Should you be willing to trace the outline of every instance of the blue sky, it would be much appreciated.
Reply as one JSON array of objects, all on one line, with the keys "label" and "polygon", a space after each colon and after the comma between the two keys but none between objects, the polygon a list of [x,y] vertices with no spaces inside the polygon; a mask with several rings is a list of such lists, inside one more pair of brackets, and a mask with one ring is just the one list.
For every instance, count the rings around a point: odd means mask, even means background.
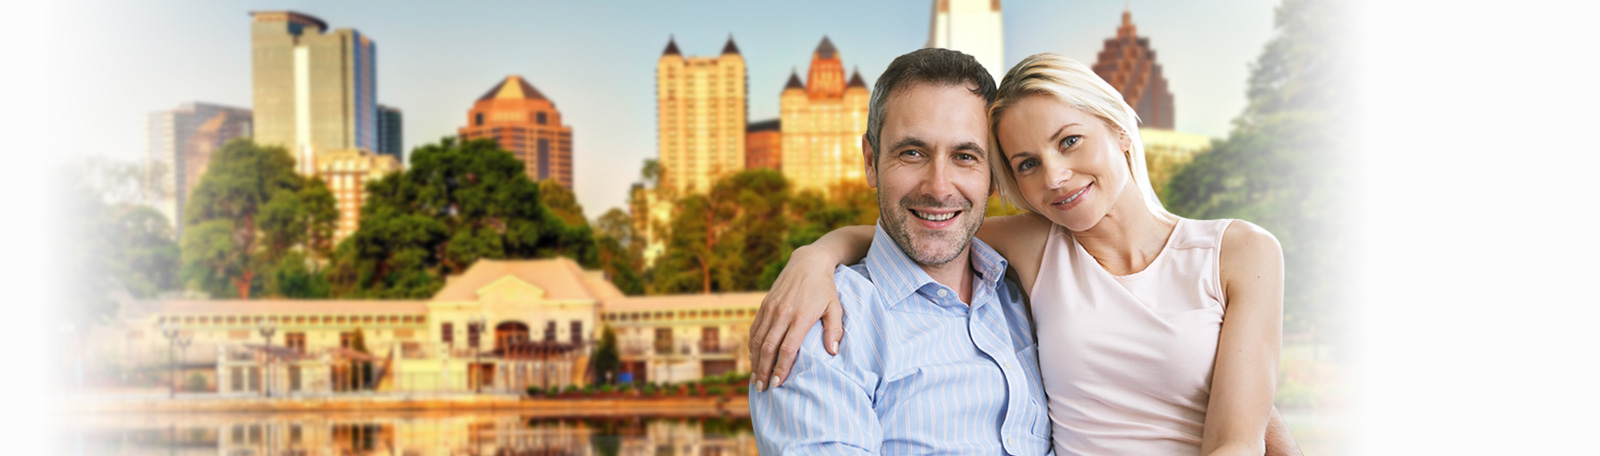
[{"label": "blue sky", "polygon": [[[566,2],[171,1],[82,3],[63,12],[75,24],[53,32],[68,43],[61,58],[68,66],[70,113],[97,131],[64,143],[67,156],[97,155],[132,161],[144,155],[144,114],[194,100],[250,107],[249,11],[290,9],[318,16],[335,28],[354,28],[376,40],[378,48],[378,99],[404,111],[406,149],[456,133],[473,101],[507,74],[521,74],[555,102],[574,131],[576,193],[590,218],[622,204],[643,160],[655,156],[654,65],[671,34],[687,55],[717,55],[730,33],[741,49],[749,67],[750,120],[776,118],[779,94],[791,68],[804,72],[811,53],[824,34],[832,38],[848,68],[860,68],[869,85],[893,57],[923,46],[928,32],[930,1],[858,2],[829,0],[808,2]],[[1003,4],[1007,67],[1034,52],[1056,52],[1091,64],[1105,39],[1113,35],[1127,4],[1142,35],[1149,37],[1175,96],[1177,129],[1220,138],[1243,106],[1248,67],[1269,37],[1276,0],[1182,1],[1012,1]]]}]

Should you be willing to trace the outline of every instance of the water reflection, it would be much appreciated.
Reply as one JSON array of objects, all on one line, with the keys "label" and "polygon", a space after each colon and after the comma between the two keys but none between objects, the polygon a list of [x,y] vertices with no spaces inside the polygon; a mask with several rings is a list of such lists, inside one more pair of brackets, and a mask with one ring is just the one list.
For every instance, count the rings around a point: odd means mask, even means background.
[{"label": "water reflection", "polygon": [[505,455],[757,455],[749,418],[725,416],[584,418],[541,417],[511,412],[459,412],[455,413],[329,414],[301,413],[270,414],[102,415],[79,417],[65,437],[63,454],[106,455],[207,455],[248,456],[283,455]]}]

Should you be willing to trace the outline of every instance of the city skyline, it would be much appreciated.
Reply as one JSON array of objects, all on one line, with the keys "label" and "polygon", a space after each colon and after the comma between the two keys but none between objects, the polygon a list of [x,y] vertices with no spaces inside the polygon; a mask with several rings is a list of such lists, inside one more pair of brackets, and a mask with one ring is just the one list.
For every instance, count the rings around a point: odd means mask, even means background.
[{"label": "city skyline", "polygon": [[[96,15],[95,22],[115,18],[184,22],[187,27],[168,27],[122,45],[138,52],[93,55],[108,65],[120,63],[124,53],[146,61],[128,78],[147,90],[110,96],[115,106],[97,114],[116,127],[67,151],[73,155],[101,155],[124,160],[138,159],[142,148],[139,116],[154,109],[194,101],[250,106],[249,34],[239,31],[249,21],[248,10],[293,9],[363,32],[383,44],[378,61],[379,100],[406,112],[405,150],[454,134],[461,125],[459,100],[482,93],[482,80],[522,73],[563,103],[572,128],[598,133],[574,151],[578,199],[590,219],[611,207],[623,207],[642,160],[657,157],[650,69],[667,37],[673,37],[686,55],[714,54],[732,34],[749,65],[749,122],[778,117],[778,100],[796,54],[807,55],[824,33],[850,52],[869,85],[893,57],[924,45],[931,12],[926,4],[871,5],[848,8],[841,2],[792,11],[753,11],[712,2],[692,11],[644,3],[620,15],[589,5],[548,5],[538,15],[572,18],[536,28],[515,25],[515,14],[487,13],[507,9],[536,9],[528,5],[503,5],[469,10],[439,6],[374,9],[359,4],[251,3],[242,5],[190,5],[106,6],[119,14]],[[1247,67],[1271,32],[1272,2],[1202,7],[1169,2],[1132,5],[1133,17],[1159,50],[1174,93],[1185,100],[1177,114],[1177,130],[1217,137],[1226,135],[1228,123],[1242,108]],[[1014,1],[1005,3],[1006,65],[1034,52],[1057,52],[1091,64],[1104,39],[1114,36],[1124,5],[1120,2],[1060,4]],[[584,37],[582,46],[553,46],[574,36]],[[182,41],[184,52],[161,51]]]}]

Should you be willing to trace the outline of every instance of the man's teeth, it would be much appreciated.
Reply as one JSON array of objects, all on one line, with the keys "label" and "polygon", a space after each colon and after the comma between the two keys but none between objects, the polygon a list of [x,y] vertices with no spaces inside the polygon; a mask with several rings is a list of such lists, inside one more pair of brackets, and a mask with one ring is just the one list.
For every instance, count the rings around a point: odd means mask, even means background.
[{"label": "man's teeth", "polygon": [[952,218],[959,212],[953,212],[941,214],[928,214],[913,210],[913,214],[922,219],[932,221],[944,221]]}]

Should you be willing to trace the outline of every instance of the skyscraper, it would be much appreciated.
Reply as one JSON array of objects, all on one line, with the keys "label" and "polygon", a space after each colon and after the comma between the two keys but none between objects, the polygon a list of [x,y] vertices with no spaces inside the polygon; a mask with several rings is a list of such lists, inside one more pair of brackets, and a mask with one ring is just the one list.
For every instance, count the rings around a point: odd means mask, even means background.
[{"label": "skyscraper", "polygon": [[747,121],[747,79],[745,62],[731,36],[718,57],[686,57],[681,54],[674,40],[670,39],[657,64],[658,140],[660,166],[663,172],[661,185],[678,193],[707,191],[718,178],[743,170],[745,162],[745,129]]},{"label": "skyscraper", "polygon": [[562,118],[554,103],[520,76],[512,75],[505,78],[478,99],[468,113],[468,125],[459,129],[460,136],[467,140],[485,138],[495,139],[502,147],[524,163],[527,176],[534,181],[552,179],[568,189],[573,188],[572,127],[562,124]]},{"label": "skyscraper", "polygon": [[316,156],[325,151],[347,149],[378,150],[375,45],[370,38],[352,29],[329,30],[325,22],[313,16],[291,11],[252,11],[252,55],[253,101],[256,123],[255,137],[258,144],[286,147],[297,160],[297,169],[304,174],[314,174]]},{"label": "skyscraper", "polygon": [[1127,103],[1133,107],[1138,115],[1142,127],[1173,129],[1175,124],[1174,119],[1173,95],[1169,90],[1160,65],[1156,61],[1156,55],[1147,38],[1137,36],[1135,27],[1131,20],[1131,12],[1125,10],[1122,15],[1122,22],[1113,38],[1107,39],[1092,68],[1094,72],[1119,91]]},{"label": "skyscraper", "polygon": [[857,70],[846,80],[840,53],[828,38],[824,37],[812,55],[806,80],[802,83],[797,74],[792,73],[780,99],[782,171],[794,189],[812,189],[826,192],[841,180],[860,181],[863,177],[863,160],[860,142],[866,130],[870,91]]},{"label": "skyscraper", "polygon": [[979,63],[988,69],[997,85],[1001,82],[1002,76],[1010,69],[1005,66],[1001,0],[934,0],[929,39],[925,47],[953,49],[974,56]]},{"label": "skyscraper", "polygon": [[405,163],[403,143],[403,115],[399,109],[379,104],[378,109],[378,144],[376,153],[393,156],[400,163]]},{"label": "skyscraper", "polygon": [[183,209],[189,194],[197,184],[209,161],[211,152],[233,138],[250,138],[252,127],[252,112],[247,109],[195,102],[182,104],[178,108],[150,113],[147,117],[147,183],[161,195],[160,201],[155,201],[154,206],[174,224],[175,231],[181,240],[183,224]]}]

